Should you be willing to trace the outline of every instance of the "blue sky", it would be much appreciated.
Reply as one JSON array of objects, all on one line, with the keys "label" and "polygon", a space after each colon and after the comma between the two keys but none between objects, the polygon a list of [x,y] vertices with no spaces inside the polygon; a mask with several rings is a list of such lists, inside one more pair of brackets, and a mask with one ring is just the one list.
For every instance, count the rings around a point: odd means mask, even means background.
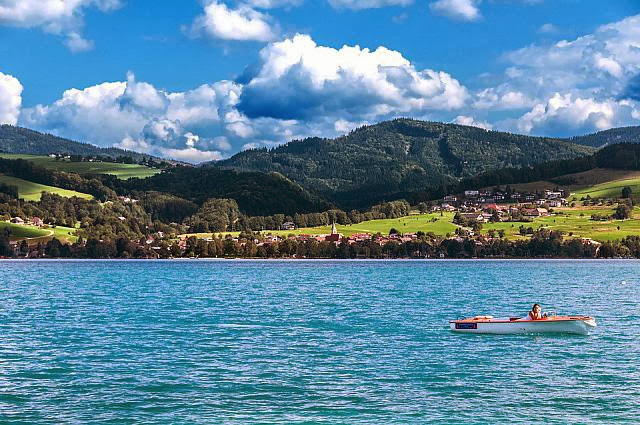
[{"label": "blue sky", "polygon": [[639,93],[640,65],[640,6],[637,1],[519,0],[297,0],[194,1],[68,0],[62,5],[56,0],[0,0],[0,122],[20,125],[103,146],[118,146],[196,162],[227,157],[242,149],[275,145],[305,136],[336,136],[361,125],[401,116],[460,123],[529,134],[567,136],[623,125],[640,124]]}]

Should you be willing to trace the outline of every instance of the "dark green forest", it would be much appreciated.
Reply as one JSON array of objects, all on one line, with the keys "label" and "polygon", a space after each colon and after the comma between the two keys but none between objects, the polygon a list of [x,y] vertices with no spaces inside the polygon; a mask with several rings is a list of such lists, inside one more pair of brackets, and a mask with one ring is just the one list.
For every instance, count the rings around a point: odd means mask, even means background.
[{"label": "dark green forest", "polygon": [[404,193],[456,183],[459,179],[471,177],[487,171],[509,167],[526,167],[554,160],[575,158],[593,153],[594,149],[558,139],[526,136],[486,130],[474,127],[406,119],[399,119],[357,129],[345,136],[334,139],[312,138],[291,142],[271,150],[261,149],[244,151],[228,159],[211,165],[222,168],[281,173],[311,190],[317,191],[343,208],[365,208],[380,201],[397,199]]},{"label": "dark green forest", "polygon": [[599,148],[612,144],[625,143],[640,143],[640,126],[630,126],[610,129],[583,136],[578,136],[567,139],[569,141],[577,144]]}]

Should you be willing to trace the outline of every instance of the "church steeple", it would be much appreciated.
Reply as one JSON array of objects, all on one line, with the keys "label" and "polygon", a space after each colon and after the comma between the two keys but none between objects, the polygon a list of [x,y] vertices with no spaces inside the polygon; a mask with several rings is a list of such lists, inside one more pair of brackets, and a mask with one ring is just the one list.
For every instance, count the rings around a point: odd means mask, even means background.
[{"label": "church steeple", "polygon": [[334,222],[332,226],[331,233],[333,235],[339,234],[338,233],[337,228],[335,222]]}]

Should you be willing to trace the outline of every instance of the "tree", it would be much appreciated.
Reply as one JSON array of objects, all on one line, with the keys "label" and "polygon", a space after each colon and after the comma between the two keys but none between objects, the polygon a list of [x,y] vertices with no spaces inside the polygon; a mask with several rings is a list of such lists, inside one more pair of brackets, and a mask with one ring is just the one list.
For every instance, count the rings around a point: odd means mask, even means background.
[{"label": "tree", "polygon": [[13,256],[13,252],[11,248],[10,242],[10,238],[11,230],[8,226],[5,226],[2,232],[0,232],[0,256],[4,256],[6,257]]},{"label": "tree", "polygon": [[622,196],[622,198],[627,198],[625,199],[631,198],[632,192],[632,191],[631,187],[627,186],[623,187],[621,194]]},{"label": "tree", "polygon": [[632,211],[630,206],[626,204],[619,204],[616,208],[615,213],[611,216],[615,219],[621,220],[628,219],[631,217],[631,211]]}]

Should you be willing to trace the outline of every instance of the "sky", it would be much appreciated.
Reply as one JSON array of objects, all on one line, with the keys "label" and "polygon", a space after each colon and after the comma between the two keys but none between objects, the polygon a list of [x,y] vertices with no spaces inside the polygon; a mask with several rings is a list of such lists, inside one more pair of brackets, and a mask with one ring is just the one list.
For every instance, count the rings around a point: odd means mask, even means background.
[{"label": "sky", "polygon": [[640,0],[170,0],[0,0],[0,123],[18,125],[101,146],[115,146],[196,163],[226,158],[244,149],[269,147],[310,136],[335,137],[363,125],[400,117],[450,122],[524,134],[566,137],[640,123]]}]

